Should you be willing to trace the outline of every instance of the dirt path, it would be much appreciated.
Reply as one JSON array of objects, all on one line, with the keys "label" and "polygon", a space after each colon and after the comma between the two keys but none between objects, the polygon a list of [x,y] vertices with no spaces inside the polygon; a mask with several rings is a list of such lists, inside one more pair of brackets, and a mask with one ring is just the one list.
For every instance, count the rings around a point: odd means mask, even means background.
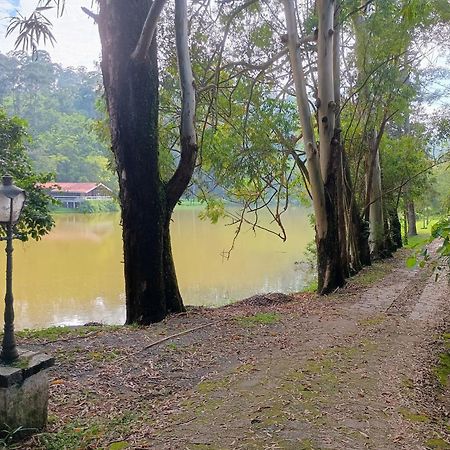
[{"label": "dirt path", "polygon": [[[35,339],[25,339],[23,343],[32,348],[42,348],[57,355],[59,364],[52,370],[49,432],[36,436],[22,448],[76,449],[80,448],[229,449],[450,449],[450,425],[445,394],[432,372],[442,348],[438,338],[449,331],[450,297],[448,279],[442,277],[437,280],[425,270],[405,270],[403,253],[395,258],[360,275],[345,289],[325,299],[318,299],[314,296],[258,296],[233,306],[216,310],[195,310],[148,328],[97,329],[82,338],[67,336],[60,341],[43,344]],[[141,350],[164,337],[206,324],[211,325]],[[380,280],[367,287],[374,276]]]}]

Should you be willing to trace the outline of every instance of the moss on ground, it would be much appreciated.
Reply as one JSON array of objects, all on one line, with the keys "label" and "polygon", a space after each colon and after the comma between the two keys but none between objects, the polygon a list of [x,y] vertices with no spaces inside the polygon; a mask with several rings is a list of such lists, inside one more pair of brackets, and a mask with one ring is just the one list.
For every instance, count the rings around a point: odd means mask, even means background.
[{"label": "moss on ground", "polygon": [[251,327],[259,325],[268,325],[277,323],[280,319],[280,315],[276,313],[269,312],[265,313],[257,313],[251,316],[238,316],[234,319],[242,326],[247,327]]},{"label": "moss on ground", "polygon": [[58,326],[41,329],[24,329],[15,333],[18,338],[30,340],[45,340],[50,342],[69,337],[81,337],[93,332],[101,331],[110,332],[118,330],[124,327],[117,325],[103,325],[101,326]]},{"label": "moss on ground", "polygon": [[224,378],[217,380],[205,380],[199,383],[196,387],[196,389],[199,393],[206,394],[213,392],[222,388],[226,386],[230,383],[230,381],[229,377],[224,377]]},{"label": "moss on ground", "polygon": [[354,276],[351,278],[351,282],[357,285],[362,286],[367,286],[371,285],[384,278],[392,269],[388,263],[388,261],[374,262],[372,266],[364,268]]},{"label": "moss on ground", "polygon": [[429,423],[430,419],[427,415],[418,413],[414,411],[410,410],[406,408],[402,408],[398,411],[405,419],[411,422],[422,423]]},{"label": "moss on ground", "polygon": [[364,327],[370,327],[380,325],[386,320],[386,315],[382,314],[384,315],[378,315],[370,317],[366,319],[363,319],[358,322],[358,325]]},{"label": "moss on ground", "polygon": [[442,335],[442,339],[444,346],[444,351],[438,355],[438,362],[434,370],[436,376],[440,385],[444,388],[448,387],[449,383],[450,371],[450,333],[445,333]]},{"label": "moss on ground", "polygon": [[427,448],[435,450],[450,450],[450,443],[447,441],[441,438],[430,438],[432,439],[428,439],[425,443],[426,448]]}]

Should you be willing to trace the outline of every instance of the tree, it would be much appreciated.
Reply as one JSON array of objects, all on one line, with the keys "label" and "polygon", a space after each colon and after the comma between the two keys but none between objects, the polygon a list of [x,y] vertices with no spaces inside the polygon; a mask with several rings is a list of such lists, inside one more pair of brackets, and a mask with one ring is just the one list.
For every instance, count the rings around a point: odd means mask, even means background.
[{"label": "tree", "polygon": [[[123,234],[126,302],[126,323],[147,324],[161,320],[170,312],[180,312],[184,309],[177,282],[171,248],[169,228],[172,212],[190,180],[196,163],[197,145],[194,126],[195,98],[192,73],[188,48],[187,0],[175,0],[176,41],[179,72],[182,96],[182,112],[180,120],[180,156],[178,166],[170,179],[166,183],[161,180],[159,160],[160,149],[158,128],[159,100],[158,54],[155,32],[159,16],[165,4],[165,0],[143,0],[133,3],[98,0],[98,13],[84,10],[98,25],[102,49],[101,67],[110,123],[111,141],[118,175]],[[31,17],[16,18],[10,23],[9,32],[19,29],[27,31],[19,35],[18,43],[35,49],[40,37],[52,38],[51,32],[44,22],[43,9],[37,8]],[[38,3],[45,8],[55,7],[61,13],[64,4],[63,0],[46,0]],[[37,28],[41,34],[36,34]]]},{"label": "tree", "polygon": [[25,122],[17,117],[8,117],[4,110],[0,108],[0,174],[9,174],[13,176],[15,184],[26,190],[27,196],[26,204],[20,220],[16,227],[17,232],[22,240],[27,240],[31,238],[38,240],[44,235],[50,231],[54,223],[48,208],[51,202],[51,198],[43,191],[38,187],[40,183],[44,183],[51,180],[51,174],[40,174],[33,171],[26,149],[25,143],[28,139]]},{"label": "tree", "polygon": [[317,3],[318,26],[317,33],[318,49],[317,66],[318,74],[317,107],[320,153],[316,143],[316,138],[312,123],[312,115],[309,105],[303,59],[299,44],[297,18],[293,0],[283,0],[287,32],[287,41],[298,109],[302,130],[304,146],[307,156],[307,164],[316,224],[316,241],[318,264],[318,289],[320,293],[328,293],[344,284],[344,274],[339,244],[338,207],[338,175],[341,161],[339,132],[336,127],[336,102],[335,93],[339,91],[339,86],[335,87],[338,77],[334,78],[334,54],[336,50],[334,32],[335,4],[333,0],[324,0]]}]

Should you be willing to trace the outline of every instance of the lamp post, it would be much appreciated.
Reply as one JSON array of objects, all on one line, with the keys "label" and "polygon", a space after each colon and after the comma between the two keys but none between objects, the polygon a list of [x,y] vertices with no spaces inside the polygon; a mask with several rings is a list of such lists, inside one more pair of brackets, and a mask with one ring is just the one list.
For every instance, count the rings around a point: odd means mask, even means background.
[{"label": "lamp post", "polygon": [[26,196],[25,191],[13,185],[11,176],[6,175],[2,177],[2,183],[0,186],[0,224],[6,229],[6,237],[1,239],[6,241],[6,289],[4,319],[4,332],[2,346],[2,350],[0,354],[0,359],[6,362],[11,362],[18,358],[19,355],[16,346],[14,331],[14,315],[12,285],[12,257],[13,247],[12,242],[14,237],[13,232],[14,226],[19,219],[24,205]]}]

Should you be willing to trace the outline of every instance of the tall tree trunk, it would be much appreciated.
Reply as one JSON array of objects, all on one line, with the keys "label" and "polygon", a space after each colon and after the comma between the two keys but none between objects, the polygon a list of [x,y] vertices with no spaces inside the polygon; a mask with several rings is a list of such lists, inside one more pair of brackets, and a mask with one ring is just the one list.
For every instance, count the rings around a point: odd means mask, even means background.
[{"label": "tall tree trunk", "polygon": [[[369,242],[371,253],[373,257],[377,258],[382,256],[384,251],[384,243],[385,239],[384,232],[384,223],[382,197],[381,176],[381,172],[378,147],[371,139],[371,143],[369,163],[369,179],[367,188],[369,193],[368,198],[370,204],[369,209],[369,227],[370,231]],[[373,141],[376,140],[374,136]]]},{"label": "tall tree trunk", "polygon": [[[340,66],[341,54],[341,44],[340,11],[340,5],[335,2],[334,9],[333,61],[333,84],[335,108],[335,140],[338,146],[338,153],[337,157],[338,161],[337,174],[337,206],[340,255],[343,277],[347,278],[356,270],[351,267],[351,240],[348,199],[346,193],[345,178],[347,160],[344,153],[343,144],[341,138],[341,118],[340,114],[341,104],[341,95],[340,91],[341,85],[341,70]],[[351,185],[351,180],[350,180],[349,189]]]},{"label": "tall tree trunk", "polygon": [[345,280],[346,265],[342,258],[342,244],[341,239],[345,240],[345,236],[339,233],[340,226],[339,212],[343,212],[339,207],[342,200],[342,185],[340,185],[342,169],[342,149],[340,143],[340,130],[336,128],[336,114],[337,108],[335,97],[338,87],[334,84],[340,80],[334,77],[336,62],[334,54],[338,49],[338,42],[334,42],[334,30],[335,0],[317,0],[318,24],[318,107],[320,154],[320,163],[325,195],[326,207],[327,229],[325,237],[317,240],[318,258],[318,285],[321,293],[327,293],[343,285]]},{"label": "tall tree trunk", "polygon": [[[158,113],[159,105],[158,90],[157,39],[153,38],[145,59],[130,58],[139,39],[152,2],[147,0],[132,3],[101,0],[98,21],[102,50],[102,60],[101,65],[110,121],[112,147],[115,157],[119,182],[124,252],[124,267],[127,314],[125,322],[145,324],[162,320],[169,311],[183,311],[183,306],[177,290],[175,274],[168,236],[171,210],[167,204],[165,188],[160,178],[158,159]],[[176,295],[177,301],[168,300],[168,295]]]},{"label": "tall tree trunk", "polygon": [[411,198],[407,203],[407,207],[408,229],[408,236],[415,236],[418,234],[417,232],[416,217],[414,201]]},{"label": "tall tree trunk", "polygon": [[335,138],[335,112],[333,74],[333,26],[334,4],[333,0],[325,0],[320,2],[319,11],[323,13],[319,15],[319,61],[319,98],[319,119],[320,147],[320,157],[312,125],[312,117],[308,101],[305,76],[303,69],[302,57],[299,42],[295,10],[293,0],[283,0],[288,36],[288,47],[296,94],[297,105],[302,129],[304,144],[307,156],[307,165],[316,222],[316,241],[318,264],[318,291],[322,294],[328,293],[345,283],[340,256],[339,235],[339,227],[336,202],[337,196],[336,171],[338,170],[339,146]]}]

